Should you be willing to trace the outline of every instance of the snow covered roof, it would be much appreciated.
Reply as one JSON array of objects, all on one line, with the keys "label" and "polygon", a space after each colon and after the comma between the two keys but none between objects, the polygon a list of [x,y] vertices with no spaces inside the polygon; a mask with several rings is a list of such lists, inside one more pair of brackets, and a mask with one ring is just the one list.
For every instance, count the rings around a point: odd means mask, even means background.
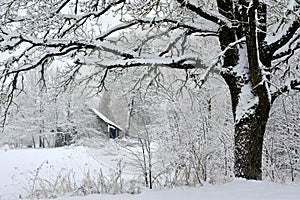
[{"label": "snow covered roof", "polygon": [[110,125],[114,126],[115,127],[122,131],[124,130],[119,126],[113,122],[109,119],[96,109],[95,108],[91,108],[92,111],[100,118],[105,122],[109,124]]}]

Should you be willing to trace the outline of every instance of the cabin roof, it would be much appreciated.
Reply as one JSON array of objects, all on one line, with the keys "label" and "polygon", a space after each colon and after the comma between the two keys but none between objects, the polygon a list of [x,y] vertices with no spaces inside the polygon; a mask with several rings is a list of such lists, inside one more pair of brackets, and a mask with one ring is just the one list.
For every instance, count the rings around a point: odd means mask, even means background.
[{"label": "cabin roof", "polygon": [[97,109],[93,108],[90,109],[101,119],[108,124],[113,126],[122,131],[123,131],[123,129],[115,123],[109,119],[99,111]]}]

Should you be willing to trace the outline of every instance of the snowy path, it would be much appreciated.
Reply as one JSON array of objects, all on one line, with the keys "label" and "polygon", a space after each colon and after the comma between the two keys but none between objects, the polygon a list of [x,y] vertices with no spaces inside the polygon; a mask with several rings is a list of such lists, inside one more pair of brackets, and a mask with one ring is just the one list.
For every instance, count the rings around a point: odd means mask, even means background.
[{"label": "snowy path", "polygon": [[[137,175],[138,173],[136,167],[135,169],[134,160],[135,158],[133,154],[129,150],[122,147],[113,141],[108,141],[105,145],[100,148],[86,148],[87,150],[93,158],[106,167],[112,169],[116,169],[117,165],[120,160],[124,166],[123,172],[124,174],[133,175]],[[132,151],[134,151],[134,147]]]}]

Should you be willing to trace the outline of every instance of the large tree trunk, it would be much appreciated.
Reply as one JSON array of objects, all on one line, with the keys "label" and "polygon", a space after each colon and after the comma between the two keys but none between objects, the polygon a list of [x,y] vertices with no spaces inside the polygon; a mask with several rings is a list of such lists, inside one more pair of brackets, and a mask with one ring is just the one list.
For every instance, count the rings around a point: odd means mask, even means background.
[{"label": "large tree trunk", "polygon": [[[232,108],[235,126],[235,160],[234,171],[236,177],[242,177],[248,179],[253,179],[258,180],[262,178],[262,152],[263,140],[267,121],[269,116],[270,106],[271,105],[264,84],[253,84],[253,78],[251,74],[251,60],[249,63],[248,54],[248,48],[245,43],[231,52],[234,55],[229,57],[224,67],[229,67],[233,66],[235,73],[229,73],[223,72],[222,75],[228,86],[231,94]],[[238,58],[235,60],[231,58]]]},{"label": "large tree trunk", "polygon": [[235,75],[223,74],[223,77],[228,84],[231,95],[233,116],[234,116],[235,128],[235,149],[234,153],[235,159],[234,171],[236,177],[243,177],[241,178],[260,180],[262,177],[262,154],[263,140],[267,121],[269,116],[270,106],[268,97],[264,95],[259,95],[250,82],[245,76],[244,79]]},{"label": "large tree trunk", "polygon": [[[254,62],[257,51],[254,46],[253,50],[253,43],[248,41],[245,43],[241,44],[230,50],[225,53],[224,64],[223,66],[225,70],[221,73],[228,86],[231,94],[232,108],[235,126],[235,160],[234,171],[236,177],[242,177],[248,179],[253,179],[258,180],[262,178],[262,170],[261,168],[263,139],[270,109],[270,103],[267,91],[264,84],[260,84],[261,78],[261,74],[257,70],[258,66],[258,62]],[[220,42],[223,48],[223,49],[237,39],[233,36],[237,33],[232,30],[224,28],[220,33],[224,36],[220,38]]]},{"label": "large tree trunk", "polygon": [[[234,171],[236,177],[242,177],[248,179],[262,179],[262,153],[263,139],[271,105],[270,98],[264,79],[268,78],[263,75],[261,71],[263,66],[268,67],[272,64],[261,49],[265,35],[265,33],[261,33],[257,31],[256,22],[256,11],[254,8],[259,8],[259,14],[261,14],[261,20],[265,20],[266,10],[263,4],[260,8],[258,1],[253,1],[251,7],[247,1],[240,1],[243,5],[242,10],[236,9],[240,6],[233,6],[232,0],[218,0],[219,12],[229,19],[238,21],[235,28],[230,28],[226,26],[221,28],[219,40],[221,45],[222,50],[226,50],[224,59],[222,75],[228,85],[231,95],[232,105],[235,127],[235,160]],[[238,44],[231,48],[227,49],[231,44],[244,37],[246,42]],[[259,29],[264,30],[264,26]]]},{"label": "large tree trunk", "polygon": [[259,109],[262,105],[258,105],[255,112],[249,116],[242,119],[235,124],[235,152],[234,150],[235,160],[234,171],[236,177],[242,177],[248,179],[253,179],[258,180],[262,179],[262,153],[263,141],[267,119],[266,115],[261,115]]}]

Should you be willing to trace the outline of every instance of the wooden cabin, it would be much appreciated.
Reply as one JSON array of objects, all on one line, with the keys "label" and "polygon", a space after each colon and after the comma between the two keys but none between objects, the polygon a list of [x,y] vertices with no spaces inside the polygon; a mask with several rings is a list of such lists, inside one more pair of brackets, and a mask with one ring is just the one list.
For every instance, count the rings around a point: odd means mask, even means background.
[{"label": "wooden cabin", "polygon": [[94,108],[91,108],[92,112],[98,117],[99,121],[100,130],[107,135],[108,138],[115,138],[119,137],[122,133],[123,132],[124,132],[122,128],[115,123],[109,119],[98,110]]}]

